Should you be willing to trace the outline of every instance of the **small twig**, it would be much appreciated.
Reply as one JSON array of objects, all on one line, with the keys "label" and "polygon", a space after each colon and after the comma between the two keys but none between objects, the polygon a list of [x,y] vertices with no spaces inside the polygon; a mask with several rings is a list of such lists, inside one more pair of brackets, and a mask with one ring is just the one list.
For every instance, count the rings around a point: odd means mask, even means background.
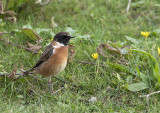
[{"label": "small twig", "polygon": [[[0,75],[1,76],[9,76],[10,74],[11,73],[8,73]],[[15,73],[15,75],[25,75],[25,73]],[[33,72],[29,72],[28,74],[33,74]]]},{"label": "small twig", "polygon": [[128,5],[127,6],[126,13],[128,13],[130,8],[131,0],[128,0]]},{"label": "small twig", "polygon": [[5,34],[10,34],[12,33],[4,32],[6,33],[0,32],[0,36],[4,35]]},{"label": "small twig", "polygon": [[[1,76],[9,76],[10,74],[11,73],[8,73],[0,75]],[[14,75],[23,75],[23,73],[17,73]]]},{"label": "small twig", "polygon": [[150,96],[155,94],[160,93],[160,91],[155,92],[151,93],[150,94],[138,96],[141,97],[146,97],[146,100],[148,104],[149,102],[149,98]]},{"label": "small twig", "polygon": [[[34,53],[34,54],[38,54],[38,52],[30,49],[17,44],[11,43],[12,42],[7,42],[7,44],[8,44],[22,48],[28,51],[30,51]],[[5,39],[4,41],[1,37],[0,40],[1,41],[5,43]]]},{"label": "small twig", "polygon": [[9,73],[5,74],[0,75],[0,77],[3,76],[9,76],[11,74]]},{"label": "small twig", "polygon": [[[23,75],[32,77],[37,80],[38,78],[35,76],[30,75],[30,74],[34,74],[35,73],[31,72],[29,73],[28,74],[28,75],[23,74],[25,73],[15,73],[12,77],[12,74],[10,73],[8,73],[0,75],[0,77],[3,76],[8,76],[14,80],[21,79],[19,78],[25,77]],[[21,75],[17,77],[13,77],[16,75]]]}]

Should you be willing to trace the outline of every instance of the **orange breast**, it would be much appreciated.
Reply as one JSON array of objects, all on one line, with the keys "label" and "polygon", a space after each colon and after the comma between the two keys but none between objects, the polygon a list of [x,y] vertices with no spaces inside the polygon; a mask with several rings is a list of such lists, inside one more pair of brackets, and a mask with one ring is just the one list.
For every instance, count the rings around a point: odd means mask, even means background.
[{"label": "orange breast", "polygon": [[46,62],[42,63],[39,67],[39,69],[35,69],[37,70],[35,71],[43,76],[47,76],[45,77],[52,76],[53,76],[59,73],[65,69],[67,63],[68,53],[68,47],[64,46],[59,47],[61,48],[55,48],[55,52],[54,53]]}]

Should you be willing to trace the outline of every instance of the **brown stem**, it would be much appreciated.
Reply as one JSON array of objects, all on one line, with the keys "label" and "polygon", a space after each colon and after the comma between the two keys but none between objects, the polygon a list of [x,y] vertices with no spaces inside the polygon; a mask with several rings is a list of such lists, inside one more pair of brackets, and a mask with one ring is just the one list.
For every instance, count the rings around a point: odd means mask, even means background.
[{"label": "brown stem", "polygon": [[[8,73],[0,75],[0,77],[3,76],[10,76],[10,73]],[[13,75],[27,75],[24,73],[16,73]],[[27,74],[34,74],[31,72],[29,73]]]},{"label": "brown stem", "polygon": [[1,76],[9,76],[11,74],[9,73],[5,74],[0,75]]},{"label": "brown stem", "polygon": [[[38,52],[30,49],[17,44],[11,43],[12,42],[7,42],[7,44],[8,44],[22,48],[28,51],[30,51],[34,53],[34,54],[38,54]],[[0,40],[1,41],[5,43],[5,39],[4,41],[1,37]]]}]

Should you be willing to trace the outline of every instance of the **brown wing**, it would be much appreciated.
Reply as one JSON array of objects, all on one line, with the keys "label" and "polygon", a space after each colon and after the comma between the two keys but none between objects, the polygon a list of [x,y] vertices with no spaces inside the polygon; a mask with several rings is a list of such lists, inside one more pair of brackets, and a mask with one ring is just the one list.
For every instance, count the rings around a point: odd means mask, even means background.
[{"label": "brown wing", "polygon": [[33,68],[40,66],[43,62],[47,61],[50,57],[50,55],[51,57],[53,53],[54,55],[54,49],[52,45],[50,45],[52,44],[48,45],[44,51],[39,59],[36,64]]}]

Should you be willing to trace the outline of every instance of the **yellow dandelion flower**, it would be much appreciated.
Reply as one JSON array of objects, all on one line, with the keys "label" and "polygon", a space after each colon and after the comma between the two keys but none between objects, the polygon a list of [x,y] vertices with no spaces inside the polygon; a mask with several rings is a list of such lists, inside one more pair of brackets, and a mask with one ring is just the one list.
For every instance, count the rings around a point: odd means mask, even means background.
[{"label": "yellow dandelion flower", "polygon": [[151,32],[145,32],[141,31],[141,35],[145,37],[146,39],[148,36]]},{"label": "yellow dandelion flower", "polygon": [[160,57],[160,47],[158,47],[158,52]]},{"label": "yellow dandelion flower", "polygon": [[93,59],[97,59],[99,55],[97,54],[99,53],[94,53],[91,55]]}]

